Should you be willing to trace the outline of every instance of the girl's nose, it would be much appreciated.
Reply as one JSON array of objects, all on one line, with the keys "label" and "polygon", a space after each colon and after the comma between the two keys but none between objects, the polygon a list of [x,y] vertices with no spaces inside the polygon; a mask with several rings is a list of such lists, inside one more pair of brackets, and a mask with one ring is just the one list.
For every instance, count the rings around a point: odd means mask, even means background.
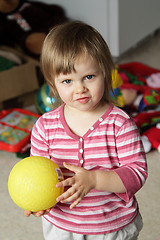
[{"label": "girl's nose", "polygon": [[76,94],[77,93],[81,93],[86,92],[86,87],[83,82],[78,82],[77,84],[76,82],[75,89]]}]

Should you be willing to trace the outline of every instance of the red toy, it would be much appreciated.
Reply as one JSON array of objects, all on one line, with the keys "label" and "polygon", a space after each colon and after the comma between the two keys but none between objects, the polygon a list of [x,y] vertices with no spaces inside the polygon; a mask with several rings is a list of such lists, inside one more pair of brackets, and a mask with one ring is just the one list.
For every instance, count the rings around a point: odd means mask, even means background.
[{"label": "red toy", "polygon": [[120,65],[118,71],[123,83],[121,86],[121,90],[127,90],[123,94],[123,98],[127,92],[127,97],[130,98],[132,91],[136,91],[137,95],[135,99],[125,109],[133,118],[140,131],[144,147],[146,153],[150,151],[152,148],[157,149],[160,153],[160,113],[159,109],[160,101],[160,70],[148,66],[142,63],[137,62],[133,62]]},{"label": "red toy", "polygon": [[9,110],[4,110],[0,112],[0,150],[3,150],[11,152],[21,152],[23,148],[24,153],[27,149],[30,142],[30,137],[32,128],[35,122],[36,122],[40,115],[30,112],[31,111],[16,108]]},{"label": "red toy", "polygon": [[137,114],[135,117],[133,117],[134,120],[139,129],[142,136],[142,139],[144,147],[146,153],[150,151],[152,148],[157,149],[160,153],[160,111],[152,111],[154,110],[146,112],[145,112]]},{"label": "red toy", "polygon": [[160,152],[160,123],[159,123],[155,126],[157,127],[153,127],[144,132],[144,134],[142,136],[142,140],[144,145],[145,151],[145,152],[149,152],[151,149],[152,148],[159,150],[157,151]]}]

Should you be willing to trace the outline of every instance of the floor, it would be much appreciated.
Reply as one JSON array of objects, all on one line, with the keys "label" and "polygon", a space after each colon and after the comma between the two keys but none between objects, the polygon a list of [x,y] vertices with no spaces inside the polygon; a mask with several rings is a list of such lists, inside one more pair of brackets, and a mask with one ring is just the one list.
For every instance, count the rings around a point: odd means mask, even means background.
[{"label": "floor", "polygon": [[[12,153],[8,153],[4,151],[0,151],[0,194],[0,215],[1,219],[0,230],[0,240],[43,240],[43,237],[41,227],[41,219],[32,216],[27,218],[23,215],[23,211],[12,202],[8,193],[7,186],[8,176],[12,168],[20,159],[16,157],[16,154]],[[148,152],[147,156],[149,172],[149,176],[147,182],[141,190],[137,195],[137,197],[144,222],[144,227],[139,236],[139,240],[156,240],[160,239],[160,200],[160,190],[159,186],[160,178],[159,171],[160,173],[160,155],[157,151],[153,151],[149,153]],[[140,44],[131,49],[127,53],[122,55],[119,59],[115,59],[116,64],[134,61],[138,61],[153,67],[160,69],[160,32],[158,32],[151,36],[146,40]]]}]

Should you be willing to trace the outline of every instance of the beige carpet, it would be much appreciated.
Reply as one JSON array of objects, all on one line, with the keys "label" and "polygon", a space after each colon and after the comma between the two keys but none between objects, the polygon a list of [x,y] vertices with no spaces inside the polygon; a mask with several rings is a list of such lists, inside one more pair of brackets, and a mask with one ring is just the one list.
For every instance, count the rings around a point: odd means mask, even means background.
[{"label": "beige carpet", "polygon": [[[10,198],[7,188],[7,184],[8,176],[12,167],[20,160],[14,153],[8,153],[0,150],[0,220],[1,218],[0,227],[0,240],[42,240],[43,238],[41,227],[41,219],[33,217],[28,218],[24,217],[23,212],[20,208],[15,205]],[[147,156],[149,172],[149,176],[145,185],[137,195],[139,202],[141,213],[143,217],[144,223],[144,227],[139,237],[139,240],[158,240],[160,237],[160,170],[160,155],[157,151],[153,151],[149,153],[148,152]],[[138,61],[156,68],[160,68],[160,31],[157,34],[151,37],[151,38],[132,49],[127,53],[120,58],[114,60],[118,63],[122,63],[134,61]]]}]

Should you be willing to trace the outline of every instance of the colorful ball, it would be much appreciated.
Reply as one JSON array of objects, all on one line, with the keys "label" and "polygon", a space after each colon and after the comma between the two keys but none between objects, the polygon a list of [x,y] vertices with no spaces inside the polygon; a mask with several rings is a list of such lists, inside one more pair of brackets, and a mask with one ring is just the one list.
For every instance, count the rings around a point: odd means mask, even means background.
[{"label": "colorful ball", "polygon": [[56,198],[63,193],[64,189],[63,188],[56,188],[56,184],[64,179],[61,171],[57,164],[51,160],[47,158],[38,156],[32,156],[23,159],[16,164],[12,169],[9,175],[8,182],[8,190],[10,195],[12,199],[20,208],[34,212],[40,211],[41,210],[45,210],[52,207],[57,204]]},{"label": "colorful ball", "polygon": [[43,84],[36,94],[35,99],[35,105],[39,113],[42,114],[58,107],[60,102],[60,99],[58,98],[50,97],[50,92],[49,87],[46,83],[44,84]]}]

